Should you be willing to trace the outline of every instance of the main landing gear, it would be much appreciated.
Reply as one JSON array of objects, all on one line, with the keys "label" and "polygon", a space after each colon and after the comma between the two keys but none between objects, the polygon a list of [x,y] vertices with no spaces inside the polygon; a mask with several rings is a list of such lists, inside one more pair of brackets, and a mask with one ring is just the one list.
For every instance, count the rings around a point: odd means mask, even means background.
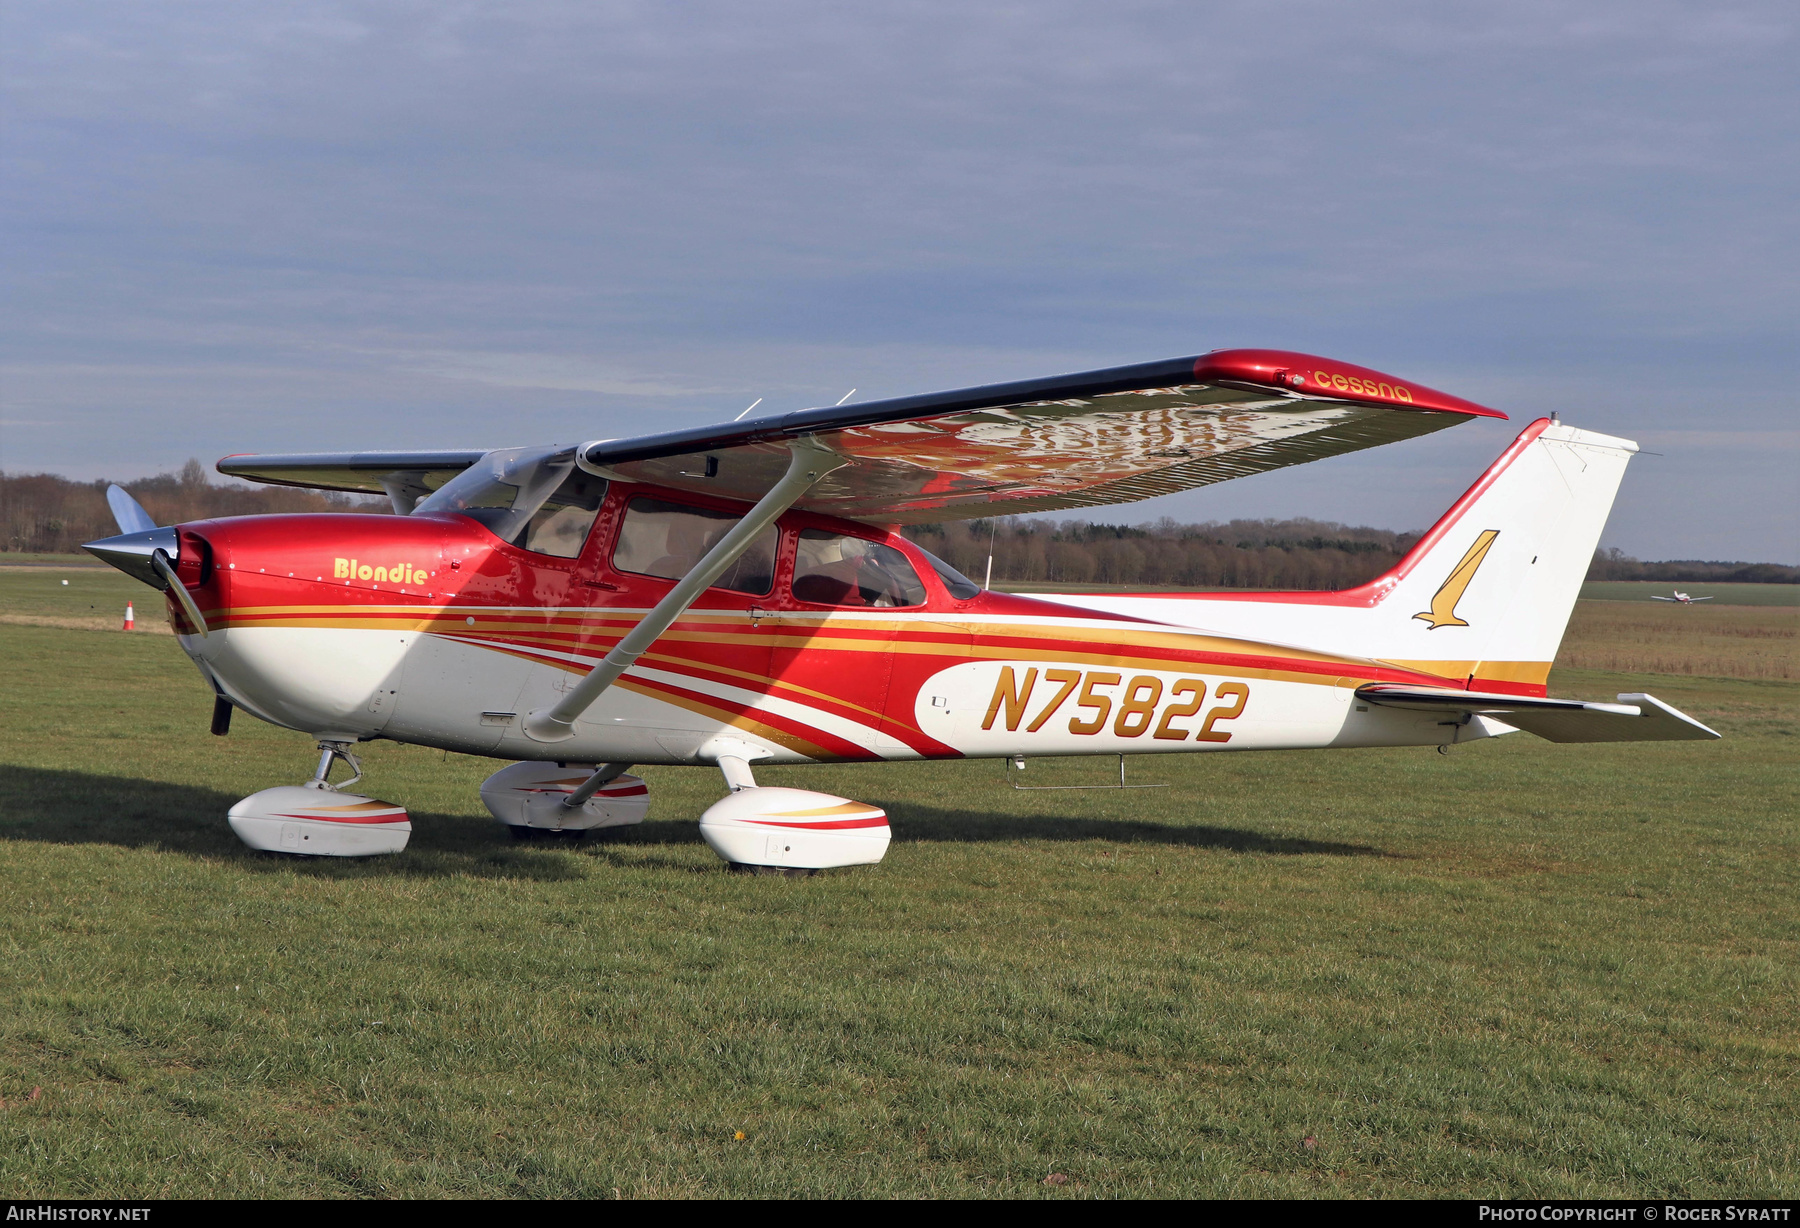
[{"label": "main landing gear", "polygon": [[722,753],[716,758],[732,792],[705,811],[699,824],[704,841],[737,872],[805,877],[820,869],[878,863],[885,855],[892,833],[883,809],[833,795],[793,788],[756,786],[747,758]]},{"label": "main landing gear", "polygon": [[[238,802],[229,811],[230,827],[247,846],[258,850],[316,856],[362,856],[397,853],[406,847],[412,828],[405,808],[343,790],[362,779],[360,763],[347,741],[320,740],[320,762],[314,777],[303,786],[282,786],[261,791]],[[339,785],[330,784],[329,774],[339,759],[349,767],[354,775]]]},{"label": "main landing gear", "polygon": [[649,807],[648,789],[643,780],[626,772],[628,764],[563,764],[520,761],[491,775],[481,786],[482,801],[516,840],[552,835],[578,839],[593,830],[641,824]]},{"label": "main landing gear", "polygon": [[[715,758],[732,792],[706,810],[699,821],[702,838],[737,873],[808,876],[822,869],[878,863],[892,839],[887,815],[880,807],[812,790],[757,786],[748,761],[758,748],[734,746],[744,754],[720,753]],[[361,765],[348,740],[320,740],[320,761],[314,777],[303,785],[268,788],[235,804],[228,813],[231,829],[252,849],[312,856],[370,856],[404,850],[412,830],[405,808],[345,790],[362,779]],[[485,805],[516,839],[555,834],[575,838],[591,830],[629,826],[644,821],[649,805],[646,782],[626,772],[626,764],[567,764],[519,762],[495,772],[480,788]],[[330,782],[330,773],[341,761],[352,774],[338,785]]]}]

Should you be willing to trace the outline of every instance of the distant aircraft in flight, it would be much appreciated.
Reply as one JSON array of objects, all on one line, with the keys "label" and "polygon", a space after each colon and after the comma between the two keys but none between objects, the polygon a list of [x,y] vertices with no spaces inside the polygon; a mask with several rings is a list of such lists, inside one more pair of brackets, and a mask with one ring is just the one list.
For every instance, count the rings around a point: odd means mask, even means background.
[{"label": "distant aircraft in flight", "polygon": [[1656,595],[1652,595],[1651,599],[1660,601],[1688,604],[1714,599],[1710,596],[1695,597],[1677,590],[1673,590],[1673,596],[1667,597]]}]

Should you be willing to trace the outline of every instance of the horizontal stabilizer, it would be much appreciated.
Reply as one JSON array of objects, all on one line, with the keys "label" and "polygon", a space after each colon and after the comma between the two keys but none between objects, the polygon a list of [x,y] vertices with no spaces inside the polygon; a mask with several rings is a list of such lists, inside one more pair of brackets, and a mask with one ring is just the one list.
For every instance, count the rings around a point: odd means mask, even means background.
[{"label": "horizontal stabilizer", "polygon": [[1431,712],[1451,712],[1489,717],[1557,743],[1616,742],[1719,739],[1721,735],[1648,694],[1619,694],[1617,704],[1516,696],[1377,683],[1357,689],[1358,699],[1379,706]]}]

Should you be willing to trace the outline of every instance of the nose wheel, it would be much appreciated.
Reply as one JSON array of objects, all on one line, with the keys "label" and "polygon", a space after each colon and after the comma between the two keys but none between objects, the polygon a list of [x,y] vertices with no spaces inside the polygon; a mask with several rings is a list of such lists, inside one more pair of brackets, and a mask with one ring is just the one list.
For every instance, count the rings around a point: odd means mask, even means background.
[{"label": "nose wheel", "polygon": [[[257,850],[307,856],[355,857],[395,853],[405,848],[411,833],[410,817],[403,807],[346,791],[362,779],[362,766],[347,741],[321,739],[319,764],[313,778],[301,786],[281,786],[261,791],[236,803],[229,812],[230,827],[246,845]],[[336,785],[330,781],[330,772],[341,759],[353,775]]]}]

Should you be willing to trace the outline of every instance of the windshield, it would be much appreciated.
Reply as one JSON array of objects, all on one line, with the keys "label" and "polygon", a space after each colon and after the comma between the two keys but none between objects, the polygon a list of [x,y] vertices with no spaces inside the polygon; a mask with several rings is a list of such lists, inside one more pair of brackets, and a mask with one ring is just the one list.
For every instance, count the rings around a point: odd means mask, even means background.
[{"label": "windshield", "polygon": [[[493,450],[417,506],[416,514],[455,513],[477,520],[505,542],[530,547],[525,539],[534,517],[574,470],[574,447],[540,447]],[[589,492],[575,502],[598,505]]]}]

